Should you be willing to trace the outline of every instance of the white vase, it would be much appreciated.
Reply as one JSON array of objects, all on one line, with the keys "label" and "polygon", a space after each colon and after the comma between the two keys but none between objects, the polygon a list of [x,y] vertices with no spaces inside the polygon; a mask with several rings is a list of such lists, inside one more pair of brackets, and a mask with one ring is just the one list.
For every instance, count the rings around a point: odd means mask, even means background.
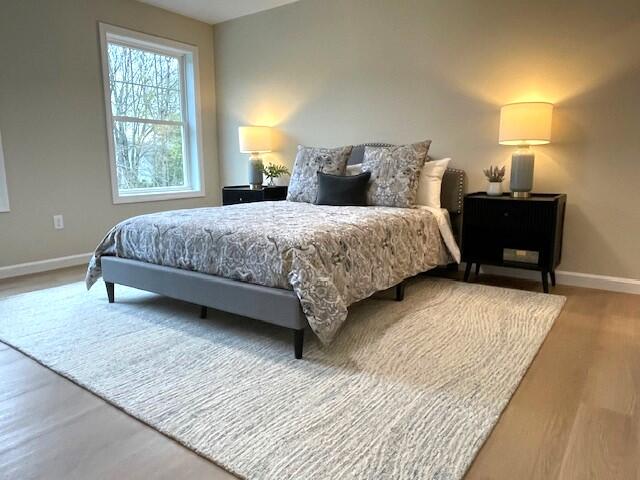
[{"label": "white vase", "polygon": [[491,196],[501,196],[503,191],[502,188],[502,182],[489,182],[489,184],[486,193]]}]

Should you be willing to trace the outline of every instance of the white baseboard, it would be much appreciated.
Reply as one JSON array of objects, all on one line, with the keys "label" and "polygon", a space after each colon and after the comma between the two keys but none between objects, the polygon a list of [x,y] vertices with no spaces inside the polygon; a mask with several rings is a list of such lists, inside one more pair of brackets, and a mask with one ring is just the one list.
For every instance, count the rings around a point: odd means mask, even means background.
[{"label": "white baseboard", "polygon": [[53,270],[85,264],[90,260],[92,253],[80,254],[37,261],[1,267],[0,268],[0,279],[14,277]]},{"label": "white baseboard", "polygon": [[[558,284],[605,290],[625,293],[640,294],[640,280],[635,279],[557,270],[555,275]],[[0,279],[15,277],[85,264],[90,260],[92,253],[80,254],[32,262],[0,267]],[[482,266],[481,271],[485,273],[534,280],[540,280],[540,272],[513,268],[489,266]]]},{"label": "white baseboard", "polygon": [[[556,280],[558,284],[626,293],[636,294],[640,294],[640,280],[636,279],[600,275],[556,270]],[[540,272],[536,271],[504,267],[488,266],[481,266],[481,271],[485,273],[540,281],[541,276]]]}]

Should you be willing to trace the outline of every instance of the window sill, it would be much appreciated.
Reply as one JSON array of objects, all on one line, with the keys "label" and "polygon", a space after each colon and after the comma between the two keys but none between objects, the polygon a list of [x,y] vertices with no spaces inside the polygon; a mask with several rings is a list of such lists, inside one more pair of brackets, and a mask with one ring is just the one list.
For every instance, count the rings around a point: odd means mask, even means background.
[{"label": "window sill", "polygon": [[169,192],[149,193],[125,195],[114,194],[113,199],[113,204],[141,203],[146,202],[162,201],[194,198],[200,198],[205,197],[205,190],[200,190],[198,191],[187,191]]}]

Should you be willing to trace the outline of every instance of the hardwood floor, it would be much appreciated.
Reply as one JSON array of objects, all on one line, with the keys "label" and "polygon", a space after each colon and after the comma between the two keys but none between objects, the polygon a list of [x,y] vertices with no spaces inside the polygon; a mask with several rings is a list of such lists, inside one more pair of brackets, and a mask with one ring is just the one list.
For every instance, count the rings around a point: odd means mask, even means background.
[{"label": "hardwood floor", "polygon": [[[467,474],[466,479],[640,479],[640,296],[562,286],[552,291],[569,297],[565,307],[504,413]],[[92,479],[97,478],[200,478],[225,479],[234,477],[213,464],[0,342],[0,478]],[[81,280],[85,269],[73,268],[0,281],[0,298],[29,291]],[[487,284],[534,290],[540,290],[539,284],[527,281],[483,275],[471,279]]]}]

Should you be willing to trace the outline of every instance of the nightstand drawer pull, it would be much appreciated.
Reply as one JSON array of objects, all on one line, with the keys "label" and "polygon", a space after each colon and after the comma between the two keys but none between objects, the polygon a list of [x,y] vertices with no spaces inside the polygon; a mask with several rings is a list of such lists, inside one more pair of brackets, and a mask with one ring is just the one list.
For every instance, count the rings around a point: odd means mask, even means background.
[{"label": "nightstand drawer pull", "polygon": [[535,265],[539,264],[539,251],[523,250],[508,248],[503,248],[503,262],[517,262]]},{"label": "nightstand drawer pull", "polygon": [[243,197],[239,197],[239,202],[243,202],[244,201]]}]

